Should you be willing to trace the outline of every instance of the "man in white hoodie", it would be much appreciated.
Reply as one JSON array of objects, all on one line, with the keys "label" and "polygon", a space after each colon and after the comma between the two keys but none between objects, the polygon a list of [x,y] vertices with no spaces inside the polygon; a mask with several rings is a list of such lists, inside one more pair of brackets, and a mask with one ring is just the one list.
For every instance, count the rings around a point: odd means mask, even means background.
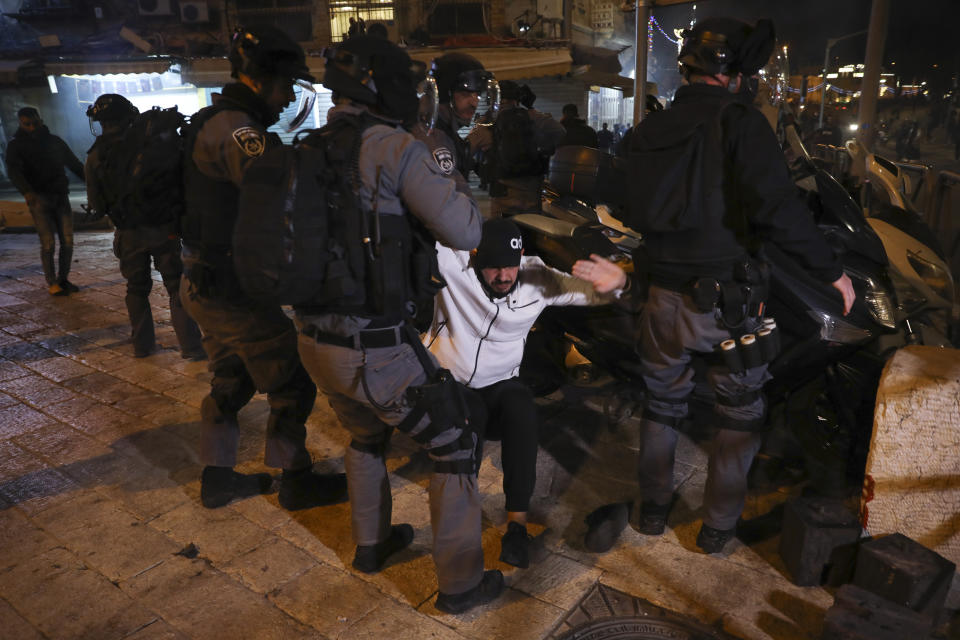
[{"label": "man in white hoodie", "polygon": [[590,278],[593,284],[547,266],[537,257],[523,256],[522,236],[516,224],[508,219],[490,219],[483,224],[481,241],[475,253],[438,246],[439,267],[448,285],[437,295],[433,323],[424,341],[443,367],[450,370],[456,380],[479,392],[489,412],[486,439],[502,439],[502,458],[508,529],[502,540],[500,560],[523,569],[529,565],[529,539],[526,528],[528,510],[535,483],[538,440],[537,414],[531,391],[517,378],[527,335],[540,314],[547,306],[606,304],[614,301],[626,279],[618,266],[598,258],[591,263],[595,272]]}]

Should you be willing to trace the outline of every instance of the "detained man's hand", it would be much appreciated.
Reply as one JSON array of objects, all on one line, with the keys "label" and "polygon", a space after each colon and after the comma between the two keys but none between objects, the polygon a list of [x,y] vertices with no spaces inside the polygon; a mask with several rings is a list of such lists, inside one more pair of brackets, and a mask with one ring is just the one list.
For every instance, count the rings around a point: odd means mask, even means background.
[{"label": "detained man's hand", "polygon": [[627,281],[627,275],[618,265],[596,254],[591,254],[590,260],[579,260],[572,266],[572,275],[591,283],[596,291],[600,293],[608,293],[615,290],[625,288]]},{"label": "detained man's hand", "polygon": [[493,138],[492,127],[478,124],[470,131],[466,138],[470,146],[471,153],[478,151],[486,151],[493,145]]},{"label": "detained man's hand", "polygon": [[844,273],[840,278],[830,284],[841,294],[843,301],[844,310],[842,315],[846,316],[850,311],[856,298],[856,294],[853,287],[852,282],[848,276]]}]

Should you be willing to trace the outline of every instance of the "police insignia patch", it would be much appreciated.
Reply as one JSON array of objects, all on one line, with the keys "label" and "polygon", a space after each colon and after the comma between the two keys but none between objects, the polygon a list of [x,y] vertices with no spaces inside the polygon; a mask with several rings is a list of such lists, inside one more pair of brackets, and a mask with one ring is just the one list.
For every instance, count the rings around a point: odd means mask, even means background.
[{"label": "police insignia patch", "polygon": [[262,154],[264,150],[264,137],[262,133],[251,127],[241,127],[233,132],[233,138],[247,156],[256,157]]},{"label": "police insignia patch", "polygon": [[438,147],[433,152],[433,156],[439,168],[444,175],[448,175],[452,173],[455,167],[453,155],[446,147]]}]

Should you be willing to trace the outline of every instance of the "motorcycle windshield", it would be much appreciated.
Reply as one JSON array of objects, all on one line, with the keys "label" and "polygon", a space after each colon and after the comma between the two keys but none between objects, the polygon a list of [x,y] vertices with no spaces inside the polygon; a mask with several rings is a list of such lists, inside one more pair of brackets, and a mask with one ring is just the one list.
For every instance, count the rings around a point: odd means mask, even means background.
[{"label": "motorcycle windshield", "polygon": [[834,228],[834,233],[840,236],[846,249],[861,255],[878,264],[885,265],[888,261],[882,242],[867,222],[860,208],[843,187],[829,173],[819,170],[816,175],[817,190],[822,204],[822,212],[819,223]]}]

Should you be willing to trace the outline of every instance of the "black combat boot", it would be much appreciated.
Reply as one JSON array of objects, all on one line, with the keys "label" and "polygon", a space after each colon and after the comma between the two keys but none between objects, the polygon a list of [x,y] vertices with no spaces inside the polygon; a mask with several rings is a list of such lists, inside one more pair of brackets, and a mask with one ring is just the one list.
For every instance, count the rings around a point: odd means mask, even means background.
[{"label": "black combat boot", "polygon": [[413,527],[409,524],[392,525],[391,531],[387,539],[379,543],[372,545],[357,546],[352,566],[359,571],[366,573],[376,573],[382,568],[389,556],[407,547],[412,541],[414,537]]},{"label": "black combat boot", "polygon": [[474,588],[459,594],[449,594],[439,593],[436,602],[436,608],[442,612],[456,614],[465,612],[477,606],[489,603],[501,594],[504,586],[503,574],[498,570],[489,570],[484,572],[481,582]]},{"label": "black combat boot", "polygon": [[645,501],[641,503],[640,520],[638,531],[645,535],[658,536],[664,533],[668,516],[671,508],[671,504],[661,505],[655,503],[651,501]]},{"label": "black combat boot", "polygon": [[292,511],[339,503],[347,500],[347,486],[345,474],[325,474],[315,473],[310,466],[297,470],[284,469],[282,473],[279,495],[279,502],[282,507]]},{"label": "black combat boot", "polygon": [[253,496],[268,493],[272,484],[272,478],[268,473],[245,474],[238,473],[230,467],[207,466],[202,470],[201,481],[201,501],[204,506],[211,509],[225,506],[234,500]]},{"label": "black combat boot", "polygon": [[696,545],[706,553],[711,554],[720,553],[728,542],[735,536],[736,529],[722,530],[711,527],[703,523],[696,539]]}]

